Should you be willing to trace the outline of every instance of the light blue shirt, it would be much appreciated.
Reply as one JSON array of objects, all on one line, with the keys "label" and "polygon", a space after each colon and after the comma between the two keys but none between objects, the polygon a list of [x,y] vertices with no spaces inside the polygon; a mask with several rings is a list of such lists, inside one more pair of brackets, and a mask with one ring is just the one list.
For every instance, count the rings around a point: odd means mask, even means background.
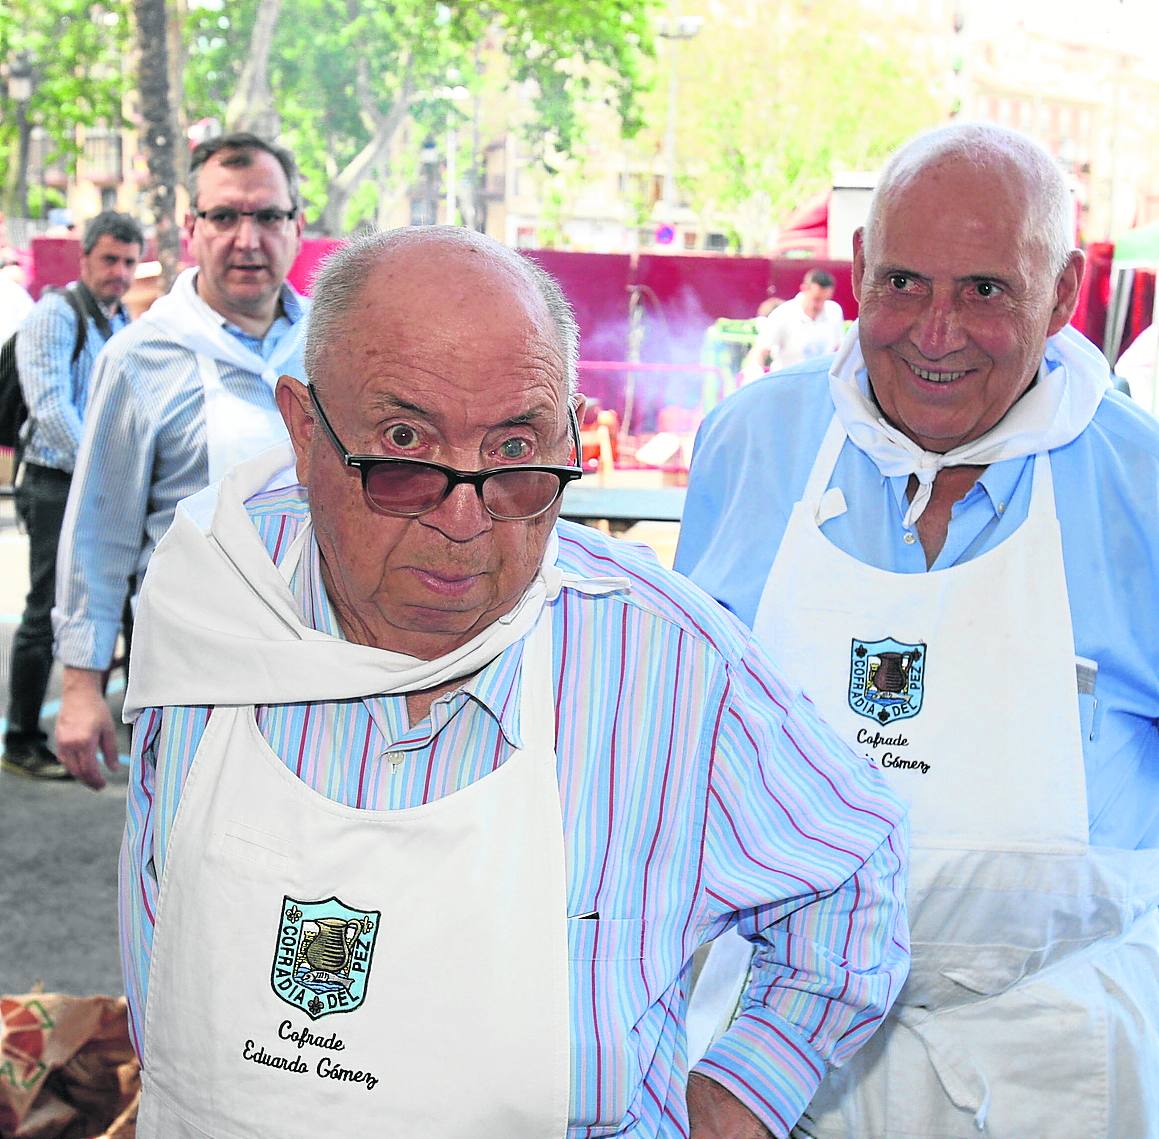
[{"label": "light blue shirt", "polygon": [[[44,295],[20,327],[16,343],[17,366],[29,417],[22,434],[25,460],[37,465],[72,472],[82,436],[82,426],[95,360],[107,341],[92,316],[87,316],[85,343],[74,361],[73,356],[77,332],[77,315],[70,301],[57,291]],[[126,327],[129,319],[122,308],[108,320],[112,334]]]},{"label": "light blue shirt", "polygon": [[[1050,453],[1076,653],[1099,663],[1095,699],[1081,699],[1091,843],[1128,849],[1159,847],[1159,424],[1120,393],[1107,392],[1091,424],[1073,442]],[[834,409],[828,390],[829,357],[780,372],[748,385],[712,412],[698,434],[675,565],[751,626],[793,505],[800,498]],[[820,527],[834,546],[877,568],[898,573],[927,573],[922,543],[905,535],[906,476],[884,477],[866,454],[846,440],[828,485],[842,488],[848,510]],[[933,573],[972,559],[1004,541],[1026,518],[1032,482],[1032,459],[1018,458],[992,464],[952,511],[946,542],[932,568]]]},{"label": "light blue shirt", "polygon": [[[208,458],[203,392],[195,354],[159,333],[156,326],[145,320],[130,326],[99,355],[92,375],[92,396],[61,535],[53,616],[57,658],[68,667],[107,669],[113,654],[130,577],[141,578],[155,545],[170,524],[177,502],[208,484]],[[260,341],[222,320],[224,328],[264,359],[269,359],[282,339],[304,318],[308,306],[291,287],[283,285],[281,314]],[[233,364],[221,363],[218,370],[224,388],[238,398],[262,407],[273,406],[273,389],[261,376]],[[305,379],[300,350],[284,365],[284,372]]]}]

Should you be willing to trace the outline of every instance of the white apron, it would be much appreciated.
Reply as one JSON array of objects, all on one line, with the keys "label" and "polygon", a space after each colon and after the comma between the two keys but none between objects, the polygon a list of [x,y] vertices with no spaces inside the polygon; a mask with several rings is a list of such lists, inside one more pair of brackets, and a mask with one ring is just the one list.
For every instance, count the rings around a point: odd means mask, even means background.
[{"label": "white apron", "polygon": [[[910,804],[913,848],[909,901],[914,966],[890,1018],[862,1050],[827,1079],[800,1125],[800,1134],[822,1137],[965,1137],[982,1133],[1004,1139],[1150,1139],[1159,1134],[1159,854],[1089,847],[1081,730],[1096,730],[1077,694],[1097,684],[1095,662],[1076,662],[1049,457],[1037,455],[1029,516],[1005,542],[972,561],[930,574],[897,574],[865,565],[828,542],[817,521],[841,509],[840,491],[825,491],[846,436],[836,417],[827,433],[802,499],[795,506],[759,604],[754,629],[852,748],[872,759]],[[698,1016],[717,1020],[741,990],[748,959],[742,939],[733,934],[709,960]]]},{"label": "white apron", "polygon": [[346,808],[315,793],[291,774],[263,740],[250,706],[215,708],[184,789],[160,889],[144,1033],[145,1068],[138,1134],[142,1139],[312,1139],[324,1135],[404,1136],[416,1139],[560,1139],[567,1130],[569,1079],[568,961],[564,850],[554,751],[550,618],[545,610],[528,639],[522,671],[521,716],[527,745],[493,773],[458,792],[419,808],[377,812]]},{"label": "white apron", "polygon": [[[208,482],[217,483],[229,469],[286,440],[287,430],[273,396],[273,387],[279,375],[272,365],[264,365],[260,377],[271,390],[269,406],[258,406],[234,395],[222,383],[217,362],[209,355],[200,352],[195,355],[203,390],[208,460]],[[296,479],[281,472],[268,483],[270,487],[292,484]]]}]

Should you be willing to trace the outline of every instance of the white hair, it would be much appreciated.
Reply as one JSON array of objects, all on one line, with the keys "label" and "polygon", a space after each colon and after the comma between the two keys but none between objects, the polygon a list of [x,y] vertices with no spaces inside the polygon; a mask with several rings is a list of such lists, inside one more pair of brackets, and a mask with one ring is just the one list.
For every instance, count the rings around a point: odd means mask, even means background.
[{"label": "white hair", "polygon": [[342,341],[345,322],[371,272],[387,254],[407,246],[433,242],[457,244],[464,249],[480,250],[512,270],[516,276],[531,285],[543,300],[556,330],[564,363],[563,382],[569,398],[578,392],[579,332],[574,313],[557,280],[533,261],[483,234],[462,227],[442,226],[422,226],[368,232],[352,239],[328,257],[312,282],[313,302],[308,318],[304,354],[305,371],[310,380],[318,376],[323,353]]},{"label": "white hair", "polygon": [[891,195],[913,183],[927,167],[946,160],[961,159],[981,169],[992,170],[997,177],[1008,176],[1012,166],[1024,177],[1034,213],[1029,220],[1030,232],[1038,235],[1043,242],[1053,274],[1061,273],[1074,249],[1074,207],[1071,195],[1057,163],[1037,141],[1017,131],[986,123],[954,123],[921,133],[897,150],[883,169],[872,197],[864,232],[866,255],[877,245],[883,212]]}]

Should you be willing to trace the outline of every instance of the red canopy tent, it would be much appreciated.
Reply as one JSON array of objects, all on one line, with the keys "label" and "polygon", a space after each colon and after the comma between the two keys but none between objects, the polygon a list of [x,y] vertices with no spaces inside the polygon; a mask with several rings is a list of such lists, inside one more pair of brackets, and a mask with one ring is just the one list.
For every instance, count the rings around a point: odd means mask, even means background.
[{"label": "red canopy tent", "polygon": [[771,252],[772,257],[806,257],[825,260],[828,256],[828,222],[830,191],[825,191],[808,200],[787,219]]}]

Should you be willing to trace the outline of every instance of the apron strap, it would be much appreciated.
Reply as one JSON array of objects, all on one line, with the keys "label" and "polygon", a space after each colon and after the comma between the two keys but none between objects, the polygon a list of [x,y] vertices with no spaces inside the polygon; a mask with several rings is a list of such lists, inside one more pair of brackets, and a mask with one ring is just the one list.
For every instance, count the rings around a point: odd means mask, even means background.
[{"label": "apron strap", "polygon": [[1043,516],[1053,522],[1057,522],[1057,513],[1052,474],[1052,468],[1049,455],[1046,451],[1037,453],[1034,457],[1032,492],[1032,505],[1041,511]]},{"label": "apron strap", "polygon": [[847,438],[847,434],[843,425],[834,413],[822,442],[801,498],[802,502],[813,518],[817,519],[820,515],[821,505],[838,458]]},{"label": "apron strap", "polygon": [[208,354],[199,352],[196,356],[197,366],[200,380],[207,397],[209,392],[223,388],[216,362]]},{"label": "apron strap", "polygon": [[956,1107],[973,1112],[973,1124],[980,1133],[985,1130],[991,1099],[989,1083],[970,1055],[962,1048],[953,1034],[947,1031],[929,1012],[909,1006],[895,1006],[894,1013],[897,1023],[917,1036],[925,1051],[930,1064],[946,1094]]}]

